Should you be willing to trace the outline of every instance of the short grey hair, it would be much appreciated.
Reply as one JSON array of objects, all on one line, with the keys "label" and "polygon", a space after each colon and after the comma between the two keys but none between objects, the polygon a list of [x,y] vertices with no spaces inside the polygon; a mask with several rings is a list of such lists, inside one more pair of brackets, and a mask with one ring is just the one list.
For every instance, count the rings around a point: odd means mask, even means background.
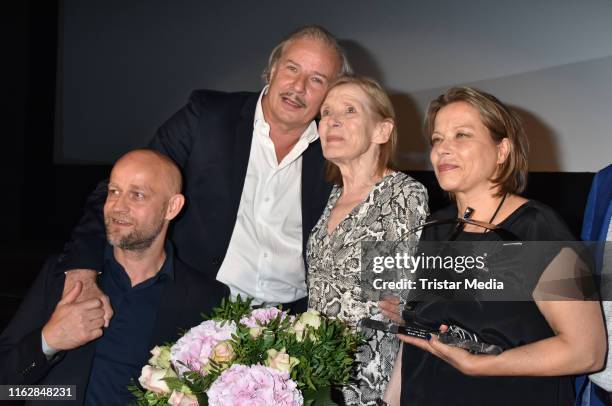
[{"label": "short grey hair", "polygon": [[319,40],[332,48],[337,54],[341,62],[341,66],[339,71],[335,77],[351,75],[353,72],[345,52],[339,44],[336,38],[331,33],[321,26],[315,25],[308,25],[299,28],[288,35],[272,50],[268,59],[268,64],[262,75],[263,80],[267,84],[269,83],[271,71],[273,67],[280,59],[286,47],[295,40],[305,38]]}]

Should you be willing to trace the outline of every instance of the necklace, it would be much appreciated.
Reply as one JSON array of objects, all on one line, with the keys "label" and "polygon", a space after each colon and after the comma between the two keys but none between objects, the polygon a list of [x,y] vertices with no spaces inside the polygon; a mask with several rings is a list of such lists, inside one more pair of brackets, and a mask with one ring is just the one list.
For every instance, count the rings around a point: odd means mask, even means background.
[{"label": "necklace", "polygon": [[492,224],[494,220],[501,208],[507,196],[507,192],[502,198],[493,215],[489,221],[490,224]]},{"label": "necklace", "polygon": [[[459,235],[463,230],[465,226],[465,223],[457,223],[455,227],[453,232],[449,238],[449,241],[454,241]],[[507,196],[507,192],[502,198],[494,213],[489,222],[491,224],[499,212]],[[475,210],[471,207],[467,207],[462,218],[466,219],[470,218]],[[485,233],[489,232],[488,228]]]}]

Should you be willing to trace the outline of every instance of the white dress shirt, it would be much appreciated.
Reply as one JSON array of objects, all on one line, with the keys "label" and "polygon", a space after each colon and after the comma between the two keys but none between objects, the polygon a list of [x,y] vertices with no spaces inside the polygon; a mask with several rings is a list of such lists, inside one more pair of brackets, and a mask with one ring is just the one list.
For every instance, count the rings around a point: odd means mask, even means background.
[{"label": "white dress shirt", "polygon": [[265,120],[261,103],[266,87],[259,97],[255,113],[253,136],[247,172],[236,221],[228,249],[216,278],[229,286],[233,297],[239,294],[243,297],[252,297],[254,304],[273,305],[295,301],[306,296],[305,267],[303,259],[301,193],[302,154],[307,148],[309,144],[319,138],[315,121],[308,126],[292,150],[278,163],[273,142],[269,135],[270,127]]}]

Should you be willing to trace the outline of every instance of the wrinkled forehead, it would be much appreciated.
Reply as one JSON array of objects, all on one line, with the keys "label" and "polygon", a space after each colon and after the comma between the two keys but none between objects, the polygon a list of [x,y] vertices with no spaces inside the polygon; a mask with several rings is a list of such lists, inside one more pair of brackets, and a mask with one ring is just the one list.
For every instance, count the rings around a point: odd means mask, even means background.
[{"label": "wrinkled forehead", "polygon": [[333,103],[340,103],[344,104],[346,103],[359,104],[373,114],[374,113],[373,102],[371,99],[369,94],[360,86],[354,83],[344,83],[333,87],[329,90],[323,103],[322,108]]},{"label": "wrinkled forehead", "polygon": [[357,100],[364,101],[368,101],[369,98],[367,94],[358,84],[354,83],[342,83],[331,88],[328,93],[327,97],[340,97],[351,98]]}]

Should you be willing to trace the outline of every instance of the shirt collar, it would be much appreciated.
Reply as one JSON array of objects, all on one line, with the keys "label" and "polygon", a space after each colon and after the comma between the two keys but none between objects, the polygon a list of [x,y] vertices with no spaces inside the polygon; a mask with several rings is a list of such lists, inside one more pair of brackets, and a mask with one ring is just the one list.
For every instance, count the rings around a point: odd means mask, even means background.
[{"label": "shirt collar", "polygon": [[[174,249],[170,241],[166,240],[164,246],[166,258],[160,270],[153,278],[157,279],[162,276],[164,276],[173,282],[175,278],[174,263]],[[117,270],[122,270],[127,278],[127,274],[121,264],[119,264],[114,256],[113,247],[107,243],[105,248],[104,257],[105,266],[104,269]]]},{"label": "shirt collar", "polygon": [[[257,101],[254,119],[254,128],[256,133],[261,133],[269,137],[269,133],[270,127],[266,121],[263,113],[262,102],[263,96],[268,93],[269,85],[266,85],[261,92]],[[316,121],[314,119],[305,130],[300,137],[299,141],[305,140],[309,144],[315,141],[319,138]]]}]

